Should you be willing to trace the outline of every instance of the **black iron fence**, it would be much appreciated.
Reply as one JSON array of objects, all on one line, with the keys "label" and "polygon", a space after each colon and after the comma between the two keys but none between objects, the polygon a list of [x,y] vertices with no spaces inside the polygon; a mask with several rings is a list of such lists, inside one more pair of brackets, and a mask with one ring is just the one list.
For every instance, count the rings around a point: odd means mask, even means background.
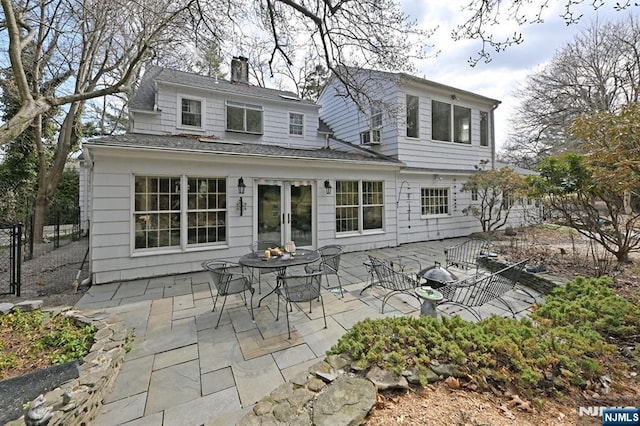
[{"label": "black iron fence", "polygon": [[0,224],[0,294],[11,294],[19,297],[21,292],[21,274],[22,252],[22,224]]},{"label": "black iron fence", "polygon": [[78,271],[83,270],[83,277],[89,276],[83,259],[86,255],[88,246],[88,238],[82,238],[80,224],[80,211],[77,205],[64,205],[54,201],[50,205],[46,214],[42,240],[38,241],[35,237],[33,212],[27,216],[24,223],[3,223],[0,218],[0,294],[31,297],[62,293],[71,288],[75,278],[79,276]]}]

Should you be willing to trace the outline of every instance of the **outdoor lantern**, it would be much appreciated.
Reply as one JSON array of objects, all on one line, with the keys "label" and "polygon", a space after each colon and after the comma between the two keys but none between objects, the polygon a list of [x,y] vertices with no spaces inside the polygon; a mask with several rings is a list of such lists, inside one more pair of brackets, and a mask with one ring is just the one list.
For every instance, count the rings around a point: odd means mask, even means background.
[{"label": "outdoor lantern", "polygon": [[245,190],[246,186],[242,177],[240,177],[238,181],[238,193],[241,195],[245,193]]},{"label": "outdoor lantern", "polygon": [[329,180],[325,180],[324,182],[324,186],[327,195],[330,195],[332,190],[332,187]]}]

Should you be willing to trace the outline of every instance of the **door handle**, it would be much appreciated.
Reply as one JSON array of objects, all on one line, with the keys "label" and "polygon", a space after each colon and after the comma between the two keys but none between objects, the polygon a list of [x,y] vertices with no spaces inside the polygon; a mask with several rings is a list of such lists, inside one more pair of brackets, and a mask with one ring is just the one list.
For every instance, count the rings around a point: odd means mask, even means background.
[{"label": "door handle", "polygon": [[286,214],[282,213],[282,224],[286,223],[285,222],[285,215]]},{"label": "door handle", "polygon": [[287,223],[291,223],[291,215],[289,214],[287,214]]}]

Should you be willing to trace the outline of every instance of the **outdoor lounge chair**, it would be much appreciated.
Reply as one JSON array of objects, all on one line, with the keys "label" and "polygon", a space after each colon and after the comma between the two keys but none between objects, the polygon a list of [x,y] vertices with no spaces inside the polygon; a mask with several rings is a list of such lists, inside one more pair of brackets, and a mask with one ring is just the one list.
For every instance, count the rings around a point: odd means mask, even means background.
[{"label": "outdoor lounge chair", "polygon": [[445,259],[446,260],[445,267],[454,266],[462,270],[475,269],[477,273],[479,268],[478,258],[489,255],[489,244],[488,240],[472,239],[444,249]]},{"label": "outdoor lounge chair", "polygon": [[503,298],[506,293],[517,288],[517,283],[527,261],[525,260],[509,266],[491,274],[481,274],[464,280],[453,282],[437,289],[443,295],[444,299],[439,305],[440,307],[447,304],[452,304],[460,307],[472,314],[479,322],[481,319],[480,313],[475,309],[487,303],[494,300],[499,302],[507,308],[515,319],[515,313],[512,308]]},{"label": "outdoor lounge chair", "polygon": [[374,286],[378,286],[389,292],[383,297],[382,304],[381,313],[384,313],[384,307],[390,297],[399,294],[405,294],[413,297],[420,302],[421,302],[414,290],[422,284],[416,274],[403,272],[404,266],[401,264],[388,262],[368,254],[370,266],[375,276],[375,280],[361,291]]}]

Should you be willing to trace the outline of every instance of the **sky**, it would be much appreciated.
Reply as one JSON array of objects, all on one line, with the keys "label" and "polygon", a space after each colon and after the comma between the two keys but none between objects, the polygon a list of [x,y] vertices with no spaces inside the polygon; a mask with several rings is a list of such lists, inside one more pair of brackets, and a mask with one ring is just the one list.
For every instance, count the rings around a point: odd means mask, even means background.
[{"label": "sky", "polygon": [[[438,29],[431,40],[435,50],[441,51],[438,55],[416,63],[417,76],[499,100],[501,104],[495,111],[496,145],[499,150],[508,137],[510,119],[514,109],[518,104],[514,91],[526,82],[527,77],[553,58],[554,54],[565,45],[573,40],[580,31],[597,19],[602,20],[619,20],[624,18],[628,12],[618,12],[614,10],[615,1],[608,1],[596,12],[588,1],[575,10],[583,14],[580,23],[568,26],[560,15],[564,10],[564,0],[550,1],[551,6],[545,11],[543,24],[529,24],[519,27],[513,23],[504,23],[492,30],[497,34],[513,34],[515,30],[523,34],[524,40],[522,44],[512,46],[501,52],[491,52],[492,61],[488,63],[480,62],[474,67],[469,66],[468,59],[482,47],[480,41],[453,41],[451,37],[452,28],[463,22],[461,7],[470,0],[401,0],[403,12],[423,26],[430,27],[437,25]],[[640,8],[636,6],[628,9],[637,13]]]}]

